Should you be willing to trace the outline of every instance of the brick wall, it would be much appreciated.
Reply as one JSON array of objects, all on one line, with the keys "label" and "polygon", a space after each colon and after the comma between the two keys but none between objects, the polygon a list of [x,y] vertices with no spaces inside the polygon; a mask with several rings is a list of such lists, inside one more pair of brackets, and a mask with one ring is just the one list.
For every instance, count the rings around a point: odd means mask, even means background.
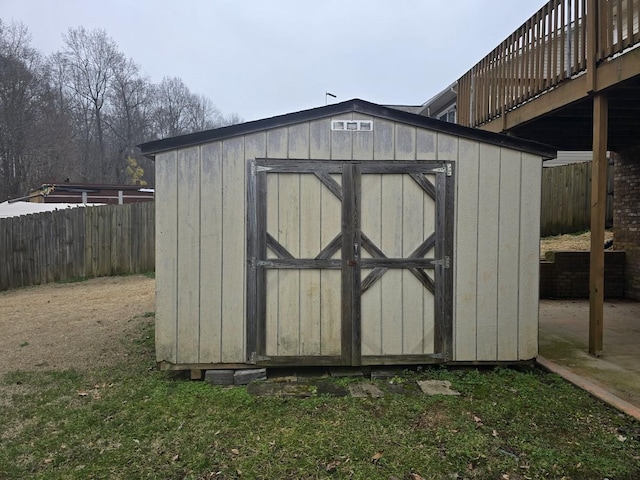
[{"label": "brick wall", "polygon": [[[589,252],[548,252],[544,261],[540,262],[540,298],[589,298]],[[625,251],[605,251],[605,277],[604,281],[605,289],[604,294],[605,298],[623,298],[625,294]],[[618,248],[617,239],[615,248]]]},{"label": "brick wall", "polygon": [[640,300],[640,148],[637,147],[626,151],[612,154],[614,161],[614,209],[613,216],[615,249],[626,251],[626,264],[625,275],[626,281],[625,296],[631,299]]}]

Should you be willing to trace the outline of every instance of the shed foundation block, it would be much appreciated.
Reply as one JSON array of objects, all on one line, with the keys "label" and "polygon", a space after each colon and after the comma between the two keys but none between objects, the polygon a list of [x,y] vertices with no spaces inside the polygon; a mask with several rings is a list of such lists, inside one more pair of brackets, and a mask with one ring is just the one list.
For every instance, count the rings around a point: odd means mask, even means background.
[{"label": "shed foundation block", "polygon": [[234,385],[234,370],[207,370],[205,373],[205,381],[213,385]]},{"label": "shed foundation block", "polygon": [[258,369],[250,369],[236,370],[233,376],[233,384],[238,385],[246,385],[254,381],[262,381],[267,379],[266,368],[260,368]]}]

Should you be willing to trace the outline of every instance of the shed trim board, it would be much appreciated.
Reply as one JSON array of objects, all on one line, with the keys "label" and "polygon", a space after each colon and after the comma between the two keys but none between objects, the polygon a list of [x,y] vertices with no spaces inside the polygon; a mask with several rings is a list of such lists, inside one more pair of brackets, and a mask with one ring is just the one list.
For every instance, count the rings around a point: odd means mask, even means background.
[{"label": "shed trim board", "polygon": [[434,131],[467,138],[481,142],[514,149],[542,156],[545,159],[551,159],[556,157],[556,149],[547,145],[537,142],[468,127],[423,116],[372,103],[359,99],[353,99],[335,104],[238,124],[200,132],[147,142],[139,145],[142,154],[153,160],[158,153],[186,147],[258,132],[268,129],[277,128],[317,119],[321,117],[330,117],[353,112],[380,117],[418,127],[427,128]]},{"label": "shed trim board", "polygon": [[[144,154],[155,155],[157,180],[156,289],[156,360],[163,369],[236,368],[240,365],[370,365],[448,362],[517,362],[537,356],[539,228],[542,160],[554,154],[549,148],[496,135],[478,135],[478,131],[412,115],[356,100],[340,104],[237,126],[143,145]],[[348,131],[350,123],[370,122],[370,130]],[[345,122],[345,130],[331,130],[333,121]]]},{"label": "shed trim board", "polygon": [[[452,276],[454,211],[453,207],[454,177],[451,162],[435,161],[394,162],[374,161],[343,161],[292,159],[259,159],[249,162],[247,194],[248,207],[247,224],[248,246],[247,305],[247,342],[248,362],[263,365],[293,364],[338,365],[429,363],[451,359],[452,344]],[[318,271],[324,269],[341,270],[340,355],[328,355],[319,349],[313,355],[269,353],[267,343],[267,302],[267,271],[276,269]],[[390,270],[407,269],[434,298],[431,312],[421,312],[433,322],[434,343],[432,352],[387,354],[383,351],[362,355],[362,295]],[[390,258],[363,231],[360,224],[362,202],[369,200],[366,194],[363,201],[361,189],[363,175],[406,175],[417,187],[420,197],[426,196],[433,200],[434,231],[425,231],[418,242],[404,258]],[[267,181],[267,175],[305,175],[325,187],[341,204],[341,229],[326,246],[321,245],[307,258],[296,258],[273,236],[287,237],[286,225],[278,225],[278,232],[273,235],[267,230],[267,208],[274,204],[266,195],[278,196],[277,183]],[[298,231],[304,220],[299,215],[288,228]],[[286,342],[287,331],[275,336],[276,345]],[[286,208],[298,208],[297,205],[279,205],[280,215]],[[269,250],[277,258],[268,258]],[[423,302],[422,295],[413,301]],[[434,184],[426,175],[434,176]],[[302,292],[302,286],[293,286]],[[362,270],[371,272],[363,276]],[[327,176],[317,176],[318,171]],[[331,259],[338,254],[340,259]],[[322,330],[323,324],[315,327]]]}]

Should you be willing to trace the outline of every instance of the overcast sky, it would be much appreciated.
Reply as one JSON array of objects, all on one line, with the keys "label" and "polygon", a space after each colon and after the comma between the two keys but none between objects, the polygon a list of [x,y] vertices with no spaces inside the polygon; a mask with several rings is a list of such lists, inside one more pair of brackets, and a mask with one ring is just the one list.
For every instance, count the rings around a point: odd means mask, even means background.
[{"label": "overcast sky", "polygon": [[158,82],[165,76],[180,76],[192,92],[207,95],[224,114],[236,112],[247,121],[324,105],[327,91],[338,96],[330,102],[359,98],[380,104],[422,104],[457,79],[501,42],[544,4],[545,0],[267,0],[0,0],[0,17],[5,22],[18,21],[26,25],[32,36],[32,45],[46,55],[63,47],[62,35],[71,27],[102,28],[114,39],[123,53],[134,60],[152,81]]}]

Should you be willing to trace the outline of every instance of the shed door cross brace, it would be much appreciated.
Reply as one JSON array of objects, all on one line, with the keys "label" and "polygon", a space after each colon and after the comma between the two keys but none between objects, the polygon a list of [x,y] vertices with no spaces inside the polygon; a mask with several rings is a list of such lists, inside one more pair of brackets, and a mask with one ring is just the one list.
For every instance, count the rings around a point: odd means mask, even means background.
[{"label": "shed door cross brace", "polygon": [[[410,272],[433,297],[435,306],[434,319],[434,353],[425,355],[404,355],[371,357],[370,362],[409,363],[446,360],[450,356],[452,340],[452,273],[451,268],[453,225],[453,165],[449,162],[434,161],[414,162],[379,161],[357,162],[316,161],[283,159],[258,159],[249,163],[247,170],[248,183],[247,250],[247,342],[248,362],[268,365],[291,364],[297,362],[322,365],[359,365],[368,359],[361,354],[361,296],[370,289],[391,269],[404,269]],[[266,355],[267,270],[341,270],[341,346],[339,355]],[[281,174],[312,174],[341,204],[341,230],[312,258],[297,258],[267,230],[267,175]],[[406,258],[389,257],[361,228],[362,174],[395,174],[408,175],[435,204],[435,228]],[[361,280],[361,269],[366,269],[370,272]],[[433,249],[435,258],[424,258]],[[435,185],[427,176],[435,177]],[[362,251],[370,256],[363,259]],[[340,251],[340,258],[334,258]]]}]

